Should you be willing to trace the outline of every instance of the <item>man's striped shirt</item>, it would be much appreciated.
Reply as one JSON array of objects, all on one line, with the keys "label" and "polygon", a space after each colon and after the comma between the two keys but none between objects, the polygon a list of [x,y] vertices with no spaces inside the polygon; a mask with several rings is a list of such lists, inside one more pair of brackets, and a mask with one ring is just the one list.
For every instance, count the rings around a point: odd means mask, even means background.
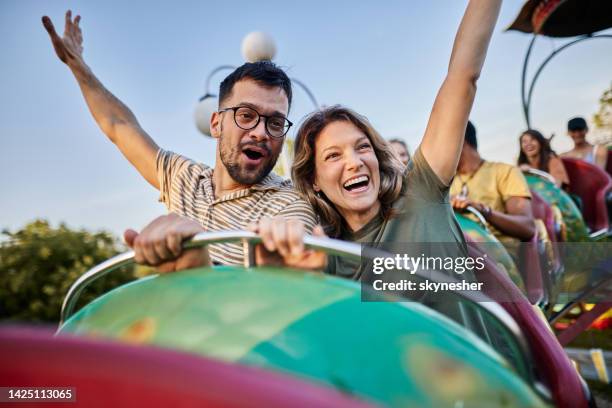
[{"label": "man's striped shirt", "polygon": [[[316,224],[316,217],[312,208],[293,188],[290,180],[284,179],[272,172],[259,183],[247,188],[215,199],[212,179],[213,169],[204,164],[195,162],[183,156],[160,149],[156,159],[157,172],[160,188],[160,201],[164,203],[169,211],[198,221],[206,231],[243,230],[251,223],[257,223],[262,216],[273,217],[279,215],[289,218],[298,219],[304,223],[309,233]],[[238,243],[210,244],[209,251],[212,262],[222,264],[242,264],[244,256],[242,245]]]}]

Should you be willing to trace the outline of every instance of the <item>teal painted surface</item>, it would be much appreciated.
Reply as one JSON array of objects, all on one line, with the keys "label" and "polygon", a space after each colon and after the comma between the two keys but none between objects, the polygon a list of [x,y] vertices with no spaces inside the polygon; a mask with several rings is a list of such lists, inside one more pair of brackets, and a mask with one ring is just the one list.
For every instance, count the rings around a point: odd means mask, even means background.
[{"label": "teal painted surface", "polygon": [[525,294],[525,289],[522,277],[515,262],[501,242],[489,231],[483,227],[480,223],[475,221],[460,213],[456,212],[455,215],[461,227],[462,231],[470,237],[474,242],[483,243],[482,249],[486,251],[491,259],[493,259],[498,267],[506,272],[516,286],[517,285]]},{"label": "teal painted surface", "polygon": [[556,206],[560,211],[563,217],[563,222],[566,228],[565,236],[563,240],[569,242],[585,242],[590,241],[588,229],[583,219],[581,212],[569,195],[550,181],[538,176],[530,174],[524,174],[530,188],[540,194],[547,203],[552,206]]},{"label": "teal painted surface", "polygon": [[481,404],[488,406],[543,406],[542,402],[505,360],[474,335],[448,319],[417,303],[377,302],[361,302],[360,284],[319,274],[285,270],[266,269],[248,270],[227,267],[201,269],[144,279],[112,291],[79,311],[63,326],[62,331],[114,338],[134,343],[151,344],[187,351],[227,361],[269,368],[333,387],[392,406],[452,406],[461,399],[467,406]]}]

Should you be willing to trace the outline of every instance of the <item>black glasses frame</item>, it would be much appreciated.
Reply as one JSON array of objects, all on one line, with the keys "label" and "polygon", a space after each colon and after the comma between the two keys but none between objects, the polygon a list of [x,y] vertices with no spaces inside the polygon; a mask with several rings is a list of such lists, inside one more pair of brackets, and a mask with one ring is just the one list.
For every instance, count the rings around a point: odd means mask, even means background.
[{"label": "black glasses frame", "polygon": [[[276,115],[265,115],[261,114],[255,109],[251,107],[247,106],[237,106],[235,107],[231,107],[219,110],[219,114],[230,110],[234,112],[233,118],[236,125],[241,129],[246,130],[250,130],[256,128],[260,122],[262,117],[265,119],[264,126],[267,134],[271,137],[275,139],[283,139],[293,124],[290,120],[285,117]],[[236,114],[239,109],[249,109],[253,111],[257,114],[257,120],[255,124],[251,127],[247,128],[241,126],[236,119]],[[278,136],[273,135],[268,128],[268,119],[272,117],[284,119],[288,125],[282,135]]]}]

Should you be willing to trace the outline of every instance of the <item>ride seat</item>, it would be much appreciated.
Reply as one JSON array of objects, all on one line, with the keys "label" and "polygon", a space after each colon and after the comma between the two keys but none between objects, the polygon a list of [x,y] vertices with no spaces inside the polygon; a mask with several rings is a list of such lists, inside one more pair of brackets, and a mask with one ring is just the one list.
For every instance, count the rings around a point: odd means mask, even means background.
[{"label": "ride seat", "polygon": [[546,293],[546,297],[549,303],[554,302],[552,293],[555,285],[558,279],[563,272],[564,267],[561,254],[561,249],[557,242],[562,241],[560,228],[557,229],[554,211],[550,204],[543,199],[536,191],[531,190],[532,198],[532,210],[534,218],[536,218],[536,227],[539,227],[539,236],[538,243],[540,258],[540,264],[542,268],[543,278],[543,282]]},{"label": "ride seat", "polygon": [[534,190],[530,189],[532,196],[532,209],[533,215],[536,219],[540,219],[544,224],[546,228],[549,238],[552,242],[556,242],[560,240],[555,224],[555,220],[554,213],[551,206]]},{"label": "ride seat", "polygon": [[570,192],[580,197],[582,201],[582,209],[583,217],[586,223],[592,231],[608,230],[609,226],[609,219],[607,198],[607,194],[612,188],[612,178],[606,172],[595,165],[578,159],[562,157],[562,160],[568,174],[570,181]]},{"label": "ride seat", "polygon": [[541,259],[540,240],[539,234],[537,230],[533,237],[528,241],[521,242],[518,255],[519,259],[518,265],[525,285],[527,297],[531,304],[536,305],[546,305],[548,302],[548,297],[545,288],[544,277],[548,272],[543,270]]},{"label": "ride seat", "polygon": [[[487,258],[485,262],[485,268],[479,271],[475,270],[476,280],[483,283],[483,291],[486,295],[499,302],[502,307],[506,310],[521,328],[529,344],[538,374],[551,391],[555,405],[561,407],[586,407],[586,396],[577,372],[551,330],[518,288],[503,271],[498,268],[493,259]],[[468,246],[469,256],[476,258],[484,254],[473,241],[465,237],[470,244]]]}]

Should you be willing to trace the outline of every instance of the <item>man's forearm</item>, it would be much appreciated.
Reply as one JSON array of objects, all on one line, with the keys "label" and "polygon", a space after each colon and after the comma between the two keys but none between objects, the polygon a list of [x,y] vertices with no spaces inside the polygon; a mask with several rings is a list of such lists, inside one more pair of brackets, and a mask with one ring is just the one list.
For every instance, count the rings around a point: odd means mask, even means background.
[{"label": "man's forearm", "polygon": [[79,26],[80,16],[76,16],[73,21],[70,9],[66,14],[66,23],[63,38],[58,35],[49,17],[43,16],[42,22],[50,37],[57,57],[70,68],[78,83],[90,111],[100,128],[151,185],[159,189],[159,182],[157,178],[156,159],[159,149],[153,140],[140,126],[133,113],[118,99],[103,86],[83,60],[82,32]]},{"label": "man's forearm", "polygon": [[533,219],[524,215],[513,215],[491,210],[489,215],[486,216],[487,221],[500,231],[506,234],[520,239],[524,241],[530,240],[535,233],[535,225]]},{"label": "man's forearm", "polygon": [[131,110],[109,91],[104,86],[93,73],[91,69],[85,64],[80,64],[77,66],[70,66],[70,68],[76,78],[89,109],[95,120],[101,129],[109,138],[114,143],[118,143],[116,130],[118,126],[128,126],[136,129],[140,129],[140,125]]}]

